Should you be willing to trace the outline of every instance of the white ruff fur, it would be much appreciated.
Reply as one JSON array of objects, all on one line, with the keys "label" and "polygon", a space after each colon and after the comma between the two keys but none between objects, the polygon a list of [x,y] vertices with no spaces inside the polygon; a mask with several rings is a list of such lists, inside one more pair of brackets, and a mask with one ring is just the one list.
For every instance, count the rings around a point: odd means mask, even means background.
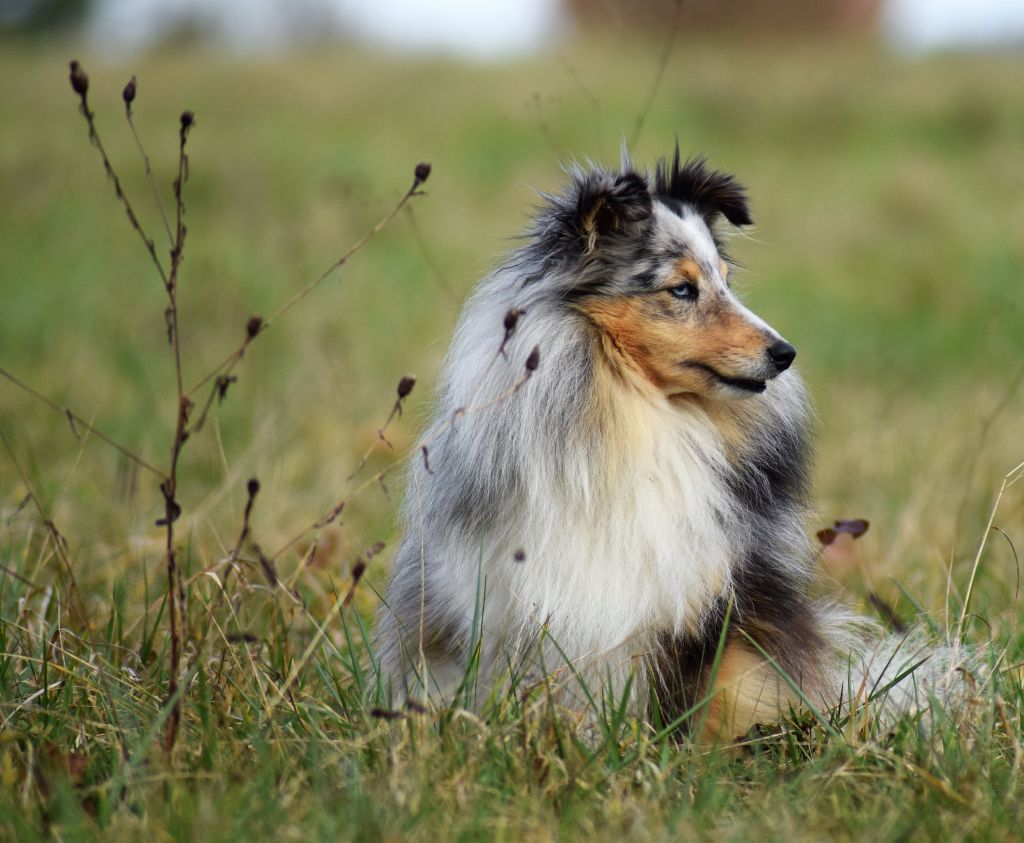
[{"label": "white ruff fur", "polygon": [[[697,632],[705,608],[728,588],[733,547],[724,522],[729,499],[722,478],[726,468],[720,436],[698,409],[683,415],[664,403],[659,406],[639,395],[623,395],[615,402],[609,393],[598,413],[605,423],[600,438],[589,444],[567,443],[567,459],[558,466],[537,465],[525,480],[526,490],[517,512],[491,536],[484,568],[487,586],[485,630],[497,629],[514,652],[526,648],[542,625],[563,655],[588,676],[602,681],[604,670],[619,678],[631,669],[630,657],[650,651],[656,631]],[[510,562],[517,547],[526,552],[523,564]],[[606,459],[589,460],[588,444],[594,453],[606,453]]]}]

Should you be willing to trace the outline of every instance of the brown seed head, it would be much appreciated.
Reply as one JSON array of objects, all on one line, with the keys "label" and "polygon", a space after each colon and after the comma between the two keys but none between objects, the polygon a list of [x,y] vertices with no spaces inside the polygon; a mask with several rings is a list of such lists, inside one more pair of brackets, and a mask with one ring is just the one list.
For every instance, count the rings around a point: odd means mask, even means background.
[{"label": "brown seed head", "polygon": [[254,498],[260,490],[260,484],[257,478],[253,476],[247,483],[247,491],[250,498]]},{"label": "brown seed head", "polygon": [[87,75],[77,60],[70,61],[70,81],[73,89],[80,97],[84,97],[87,93],[89,85],[89,80]]},{"label": "brown seed head", "polygon": [[258,315],[253,315],[248,321],[246,326],[247,336],[250,340],[259,334],[263,327],[263,318]]},{"label": "brown seed head", "polygon": [[133,75],[123,90],[122,96],[126,105],[131,105],[136,96],[137,90],[137,85],[136,76]]},{"label": "brown seed head", "polygon": [[215,388],[217,391],[219,401],[222,402],[226,399],[228,389],[232,383],[237,382],[237,376],[233,375],[219,375],[215,382]]},{"label": "brown seed head", "polygon": [[855,540],[865,534],[870,526],[869,522],[865,519],[855,518],[857,519],[851,519],[835,520],[833,529],[839,533],[846,533],[852,535]]},{"label": "brown seed head", "polygon": [[821,544],[824,546],[829,546],[834,542],[838,534],[833,528],[826,528],[817,532],[816,536]]},{"label": "brown seed head", "polygon": [[513,308],[506,313],[503,324],[506,332],[510,333],[514,331],[519,319],[524,314],[522,310],[517,308]]},{"label": "brown seed head", "polygon": [[180,117],[181,129],[184,132],[194,125],[195,119],[194,113],[190,110],[187,110],[182,112]]},{"label": "brown seed head", "polygon": [[424,183],[430,176],[432,167],[430,163],[424,162],[420,162],[415,169],[414,174],[417,185]]},{"label": "brown seed head", "polygon": [[525,363],[526,372],[532,372],[536,370],[539,364],[540,358],[540,353],[539,346],[535,346],[529,355]]},{"label": "brown seed head", "polygon": [[353,580],[358,581],[364,573],[366,569],[366,564],[360,557],[353,566],[352,573]]},{"label": "brown seed head", "polygon": [[412,391],[416,382],[415,376],[411,375],[407,375],[402,377],[398,384],[397,391],[398,398],[401,400],[408,396]]}]

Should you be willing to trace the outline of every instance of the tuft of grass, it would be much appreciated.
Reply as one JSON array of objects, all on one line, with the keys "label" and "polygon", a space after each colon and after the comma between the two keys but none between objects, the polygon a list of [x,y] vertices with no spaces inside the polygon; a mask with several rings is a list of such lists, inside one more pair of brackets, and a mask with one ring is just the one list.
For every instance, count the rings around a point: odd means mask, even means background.
[{"label": "tuft of grass", "polygon": [[[0,833],[13,839],[169,838],[618,839],[1016,839],[1024,810],[1019,788],[1024,716],[1016,566],[1024,507],[1020,463],[1022,252],[1018,141],[1024,126],[1019,57],[943,58],[910,65],[861,45],[686,45],[665,61],[644,42],[586,37],[555,57],[473,71],[441,61],[411,64],[353,53],[250,62],[197,53],[152,55],[131,71],[86,56],[98,131],[138,219],[134,234],[75,123],[60,50],[7,42],[0,95],[6,113],[32,116],[0,124],[0,188],[15,210],[0,228],[0,365],[75,414],[67,417],[0,380]],[[523,218],[530,186],[553,186],[560,156],[615,157],[622,133],[640,125],[638,160],[665,153],[675,135],[749,183],[761,229],[736,245],[752,305],[796,344],[820,412],[820,527],[837,517],[866,516],[873,528],[855,544],[831,544],[822,555],[834,589],[872,597],[900,618],[927,608],[938,631],[964,632],[989,662],[965,711],[904,719],[884,731],[868,718],[803,717],[712,750],[626,716],[624,704],[587,689],[595,728],[580,733],[579,714],[518,676],[478,712],[394,710],[377,686],[368,625],[385,572],[396,494],[388,473],[411,442],[461,297]],[[183,361],[167,352],[167,289],[147,278],[152,258],[133,238],[177,241],[182,187],[191,231],[176,290]],[[405,208],[334,282],[317,273],[382,218],[408,183],[406,161],[433,160],[429,202]],[[154,480],[178,442],[180,519]],[[177,115],[187,106],[197,115],[185,181]],[[166,587],[169,542],[182,590]],[[182,395],[198,382],[194,405],[182,429]],[[181,619],[177,671],[169,618]],[[124,107],[132,124],[115,128],[112,116]],[[415,363],[422,387],[403,375]]]}]

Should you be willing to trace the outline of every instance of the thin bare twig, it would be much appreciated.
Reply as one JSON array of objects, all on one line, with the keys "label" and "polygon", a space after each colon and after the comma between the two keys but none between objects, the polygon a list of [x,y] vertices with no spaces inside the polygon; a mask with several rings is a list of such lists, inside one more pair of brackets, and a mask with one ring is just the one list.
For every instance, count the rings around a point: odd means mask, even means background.
[{"label": "thin bare twig", "polygon": [[70,77],[73,90],[78,95],[80,103],[80,112],[88,124],[90,142],[96,147],[101,157],[106,174],[112,181],[117,199],[122,204],[132,228],[136,231],[143,242],[165,286],[167,282],[167,274],[157,254],[154,242],[145,232],[131,204],[111,163],[95,125],[95,116],[89,107],[87,96],[89,84],[88,77],[78,61],[71,61],[70,66]]},{"label": "thin bare twig", "polygon": [[672,18],[666,41],[653,82],[644,106],[637,118],[633,131],[628,143],[628,148],[632,151],[640,136],[660,87],[664,74],[673,51],[675,47],[682,7],[682,0],[675,0],[673,9]]},{"label": "thin bare twig", "polygon": [[352,602],[360,581],[366,569],[366,563],[361,558],[357,560],[352,569],[352,582],[341,604],[341,608],[348,608]]},{"label": "thin bare twig", "polygon": [[229,555],[219,594],[221,599],[226,597],[228,584],[231,573],[237,566],[240,554],[251,534],[251,517],[257,495],[260,489],[260,485],[258,479],[254,477],[247,482],[247,501],[244,509],[242,527],[237,540]]},{"label": "thin bare twig", "polygon": [[[76,425],[84,428],[101,440],[141,467],[153,473],[162,479],[166,479],[166,474],[103,432],[79,415],[33,388],[0,366],[0,375],[31,396],[65,416]],[[73,427],[73,431],[77,437],[78,432]]]},{"label": "thin bare twig", "polygon": [[427,266],[439,286],[449,300],[454,304],[458,304],[460,299],[440,269],[434,256],[420,229],[412,205],[406,205],[406,215],[413,233],[414,239]]},{"label": "thin bare twig", "polygon": [[591,90],[573,64],[572,65],[563,54],[558,57],[566,74],[580,90],[583,95],[588,101],[595,111],[601,111],[601,103]]},{"label": "thin bare twig", "polygon": [[[385,422],[377,431],[377,439],[394,449],[385,436],[387,429],[396,416],[400,416],[402,412],[402,405],[405,399],[411,392],[416,382],[416,377],[407,374],[400,379],[397,389],[397,398]],[[376,447],[376,441],[365,450],[355,470],[347,477],[349,481],[353,480],[363,469]]]},{"label": "thin bare twig", "polygon": [[[539,348],[535,347],[526,359],[523,372],[511,386],[495,398],[482,404],[459,408],[442,424],[437,427],[428,438],[417,443],[415,450],[425,449],[443,434],[453,428],[458,419],[483,412],[509,399],[525,385],[539,365],[540,355]],[[321,516],[282,545],[270,557],[271,561],[277,559],[301,541],[308,533],[324,528],[334,521],[344,510],[349,500],[371,486],[380,483],[401,464],[396,463],[377,472],[352,489]],[[499,359],[503,352],[500,348],[494,358]],[[490,371],[490,364],[484,372]]]},{"label": "thin bare twig", "polygon": [[237,377],[233,375],[223,374],[218,375],[204,405],[198,416],[191,426],[190,433],[193,434],[198,433],[204,426],[209,413],[213,406],[215,400],[222,404],[227,395],[228,387],[237,381]]},{"label": "thin bare twig", "polygon": [[1009,546],[1015,562],[1016,583],[1015,587],[1014,600],[1015,603],[1019,599],[1021,574],[1020,560],[1017,551],[1011,538],[1007,532],[998,526],[993,525],[992,529],[1001,534],[1006,540]]},{"label": "thin bare twig", "polygon": [[194,114],[186,110],[180,117],[178,175],[174,183],[174,192],[176,208],[176,235],[171,254],[171,271],[165,285],[169,303],[166,311],[167,323],[174,354],[177,395],[177,420],[171,450],[170,471],[161,486],[165,501],[165,517],[158,522],[165,526],[168,587],[169,620],[171,639],[169,681],[166,702],[172,705],[166,724],[164,747],[168,754],[174,749],[181,716],[181,698],[177,692],[181,657],[181,629],[186,619],[184,588],[177,562],[174,540],[174,525],[182,510],[176,499],[178,466],[182,449],[188,438],[188,425],[193,402],[184,395],[180,343],[179,316],[177,304],[177,278],[184,254],[186,230],[183,220],[185,209],[183,198],[183,187],[188,175],[188,160],[185,149],[189,131],[194,124]]},{"label": "thin bare twig", "polygon": [[145,150],[138,132],[134,123],[132,105],[137,92],[137,80],[135,74],[123,90],[126,118],[140,154],[143,159],[146,174],[168,237],[169,244],[173,247],[174,239],[162,199],[156,185],[154,176],[148,155]]},{"label": "thin bare twig", "polygon": [[342,266],[359,251],[391,221],[413,196],[423,195],[419,189],[429,176],[431,168],[429,164],[421,163],[415,169],[413,183],[391,210],[373,226],[373,228],[319,275],[287,300],[268,318],[254,316],[248,321],[246,335],[241,345],[190,388],[185,394],[190,397],[220,375],[230,375],[235,365],[240,361],[251,342],[258,336],[266,332],[274,322],[284,315]]},{"label": "thin bare twig", "polygon": [[1006,490],[1024,475],[1024,462],[1022,462],[1005,475],[992,506],[987,523],[975,554],[960,616],[957,626],[956,642],[962,641],[963,627],[968,614],[982,555],[993,527],[995,516]]},{"label": "thin bare twig", "polygon": [[20,583],[34,589],[39,590],[39,586],[27,577],[17,573],[12,567],[6,567],[8,566],[0,562],[0,570],[9,577],[12,577]]},{"label": "thin bare twig", "polygon": [[0,571],[3,571],[7,575],[12,577],[22,583],[34,589],[39,590],[40,586],[31,580],[4,564],[0,563]]}]

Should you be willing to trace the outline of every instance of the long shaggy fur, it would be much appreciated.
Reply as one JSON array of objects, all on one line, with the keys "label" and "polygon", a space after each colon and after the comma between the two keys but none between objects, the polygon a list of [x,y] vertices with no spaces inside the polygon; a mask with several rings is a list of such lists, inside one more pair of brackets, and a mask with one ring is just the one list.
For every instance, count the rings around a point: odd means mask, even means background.
[{"label": "long shaggy fur", "polygon": [[[721,224],[751,224],[746,194],[734,177],[711,170],[703,159],[680,163],[678,151],[650,176],[625,161],[619,172],[595,166],[571,169],[565,192],[545,197],[523,245],[481,282],[465,306],[446,360],[434,419],[422,437],[430,456],[411,463],[403,513],[404,537],[394,561],[377,628],[382,675],[397,696],[451,702],[460,690],[470,662],[476,665],[476,699],[509,681],[551,676],[568,701],[582,698],[581,687],[630,694],[638,714],[655,705],[667,721],[711,697],[706,728],[726,737],[778,718],[804,699],[826,708],[897,673],[910,657],[849,660],[850,649],[863,640],[857,620],[809,596],[812,574],[803,522],[808,490],[808,413],[800,378],[790,366],[792,348],[739,302],[728,286]],[[523,312],[512,332],[501,327],[512,310]],[[531,373],[523,365],[535,347],[541,364]]]}]

